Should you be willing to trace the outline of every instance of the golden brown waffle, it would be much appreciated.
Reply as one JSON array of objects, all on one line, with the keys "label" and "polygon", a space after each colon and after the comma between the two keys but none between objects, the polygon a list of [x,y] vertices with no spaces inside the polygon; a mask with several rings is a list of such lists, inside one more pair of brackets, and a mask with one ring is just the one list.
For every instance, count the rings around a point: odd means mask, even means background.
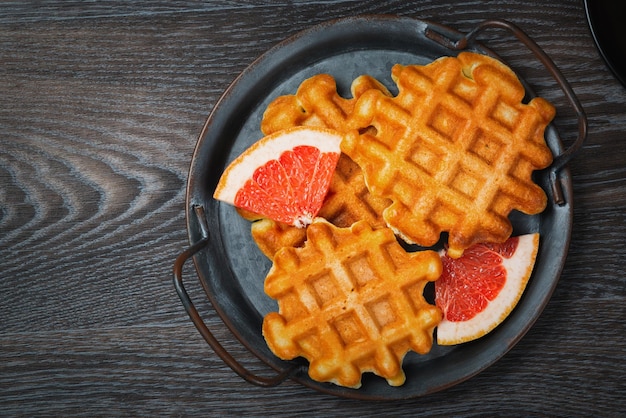
[{"label": "golden brown waffle", "polygon": [[261,131],[266,135],[294,126],[313,126],[330,128],[343,132],[346,127],[346,123],[357,99],[365,92],[372,89],[380,92],[385,95],[390,95],[389,91],[377,80],[367,75],[363,75],[354,80],[351,86],[352,98],[348,99],[338,96],[335,78],[327,74],[319,74],[303,81],[299,87],[295,95],[280,96],[270,103],[264,113],[261,125]]},{"label": "golden brown waffle", "polygon": [[[265,112],[260,129],[267,135],[283,129],[301,125],[327,127],[336,129],[345,128],[345,124],[357,98],[367,90],[374,89],[388,95],[386,88],[372,77],[360,75],[351,85],[352,99],[344,99],[338,95],[335,80],[329,75],[321,74],[306,80],[301,84],[296,95],[280,96],[271,103]],[[336,167],[334,176],[323,206],[318,216],[322,217],[339,227],[348,227],[358,220],[365,220],[375,228],[385,226],[381,212],[392,202],[388,199],[372,196],[366,187],[361,169],[348,157],[342,154]],[[306,239],[305,230],[267,219],[263,219],[251,225],[252,237],[265,255],[271,259],[277,250],[283,247],[300,247]],[[247,220],[256,220],[253,214],[242,214]]]},{"label": "golden brown waffle", "polygon": [[306,239],[306,229],[297,227],[281,222],[275,221],[267,218],[263,218],[252,223],[251,228],[251,236],[263,254],[271,260],[277,251],[283,247],[299,247],[303,245]]},{"label": "golden brown waffle", "polygon": [[399,245],[392,231],[388,227],[374,230],[364,221],[357,222],[350,228],[338,228],[319,218],[308,227],[306,244],[301,248],[282,248],[275,256],[273,265],[265,281],[265,293],[278,301],[279,311],[266,314],[263,325],[263,334],[271,350],[282,359],[292,359],[300,356],[309,360],[309,374],[312,379],[355,388],[361,386],[361,373],[372,372],[384,378],[393,386],[401,385],[406,381],[401,362],[409,349],[423,354],[431,349],[433,342],[433,329],[442,319],[441,311],[423,298],[423,290],[426,283],[438,279],[443,269],[439,255],[432,251],[408,253]]},{"label": "golden brown waffle", "polygon": [[[370,191],[375,195],[392,199],[393,203],[383,214],[388,225],[406,241],[429,247],[437,243],[443,230],[449,232],[449,255],[459,257],[465,248],[479,242],[504,242],[513,231],[507,215],[514,209],[529,214],[539,213],[545,208],[547,201],[544,191],[531,180],[532,171],[546,167],[552,162],[552,155],[544,140],[544,130],[555,114],[553,106],[539,97],[523,105],[524,88],[511,70],[499,61],[483,55],[465,52],[456,58],[444,57],[424,66],[410,66],[394,65],[391,76],[399,87],[399,94],[392,98],[373,90],[362,93],[350,118],[350,127],[356,129],[343,140],[342,148],[363,170]],[[356,130],[374,126],[375,134],[359,134]]]},{"label": "golden brown waffle", "polygon": [[366,221],[374,228],[386,226],[382,216],[383,210],[392,202],[385,198],[376,197],[370,194],[365,183],[363,173],[359,166],[343,153],[339,160],[329,189],[319,215],[338,227],[348,227],[360,220]]}]

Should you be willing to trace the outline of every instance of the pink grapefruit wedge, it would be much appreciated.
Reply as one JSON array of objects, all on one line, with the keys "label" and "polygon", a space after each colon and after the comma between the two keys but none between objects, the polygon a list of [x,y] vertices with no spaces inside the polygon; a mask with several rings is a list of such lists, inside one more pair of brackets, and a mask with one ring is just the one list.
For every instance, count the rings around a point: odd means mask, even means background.
[{"label": "pink grapefruit wedge", "polygon": [[501,244],[478,244],[466,250],[460,258],[452,258],[442,251],[443,274],[435,283],[435,303],[442,310],[444,317],[437,329],[437,344],[442,345],[453,345],[473,340],[483,336],[503,322],[517,304],[526,287],[534,266],[539,244],[539,234],[535,233],[511,238]]},{"label": "pink grapefruit wedge", "polygon": [[340,153],[341,134],[329,129],[309,127],[296,127],[280,131],[264,137],[255,143],[234,160],[226,169],[221,177],[214,194],[214,198],[274,220],[300,227],[310,224],[319,211],[328,190]]}]

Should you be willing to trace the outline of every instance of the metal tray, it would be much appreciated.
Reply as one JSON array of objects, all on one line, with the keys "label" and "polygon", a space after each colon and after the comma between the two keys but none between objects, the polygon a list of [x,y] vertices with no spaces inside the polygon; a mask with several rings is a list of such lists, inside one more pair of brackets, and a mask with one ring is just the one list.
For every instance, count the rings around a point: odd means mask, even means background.
[{"label": "metal tray", "polygon": [[[249,382],[263,386],[277,385],[288,378],[319,391],[343,397],[363,399],[407,399],[438,391],[470,378],[500,359],[532,326],[549,300],[559,278],[568,250],[572,225],[572,187],[570,174],[565,165],[586,138],[586,119],[575,95],[554,64],[519,28],[505,21],[485,21],[465,36],[449,28],[420,20],[390,16],[363,16],[327,22],[300,33],[273,48],[252,63],[227,89],[206,121],[198,140],[189,171],[186,199],[187,224],[190,247],[178,256],[174,265],[174,284],[187,312],[200,333],[215,351],[236,373]],[[250,236],[250,224],[239,216],[233,207],[215,202],[212,195],[221,174],[227,164],[262,135],[259,129],[262,114],[269,102],[280,95],[294,93],[302,80],[319,73],[329,73],[335,77],[341,94],[348,96],[350,83],[358,75],[369,74],[384,82],[393,93],[395,86],[389,77],[392,64],[425,64],[441,56],[458,54],[459,49],[495,55],[475,40],[479,33],[490,28],[506,29],[531,50],[554,77],[578,115],[579,138],[565,151],[554,126],[549,125],[545,137],[556,158],[552,167],[537,173],[536,179],[549,196],[548,208],[541,215],[527,216],[516,212],[511,215],[515,234],[540,231],[541,242],[534,273],[518,306],[501,325],[485,337],[473,342],[451,347],[434,346],[428,355],[407,354],[403,366],[408,379],[402,387],[390,387],[384,379],[368,374],[363,376],[363,386],[356,390],[311,380],[306,373],[307,361],[281,361],[270,352],[261,333],[264,314],[278,309],[276,303],[263,293],[263,280],[271,264],[259,251]],[[182,274],[184,262],[193,258],[198,277],[210,302],[232,334],[251,352],[272,368],[265,377],[250,372],[228,353],[214,337],[201,318],[184,286]],[[534,95],[526,85],[529,98]]]}]

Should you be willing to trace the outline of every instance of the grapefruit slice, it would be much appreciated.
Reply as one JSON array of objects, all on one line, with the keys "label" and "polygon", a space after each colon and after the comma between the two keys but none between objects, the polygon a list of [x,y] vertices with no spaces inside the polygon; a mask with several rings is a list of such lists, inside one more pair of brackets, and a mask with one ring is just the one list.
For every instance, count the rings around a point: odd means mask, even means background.
[{"label": "grapefruit slice", "polygon": [[329,129],[308,127],[296,127],[280,131],[264,137],[255,143],[234,160],[226,169],[222,175],[214,193],[214,198],[271,219],[300,227],[310,224],[319,211],[321,207],[331,182],[335,167],[340,155],[340,143],[343,137],[337,132]]},{"label": "grapefruit slice", "polygon": [[442,250],[443,273],[435,283],[435,303],[442,310],[444,317],[437,329],[437,344],[442,345],[452,345],[467,342],[483,336],[500,324],[510,313],[517,304],[527,284],[535,263],[539,242],[539,234],[535,233],[511,238],[501,244],[477,244],[467,249],[461,257],[456,259],[452,258]]}]

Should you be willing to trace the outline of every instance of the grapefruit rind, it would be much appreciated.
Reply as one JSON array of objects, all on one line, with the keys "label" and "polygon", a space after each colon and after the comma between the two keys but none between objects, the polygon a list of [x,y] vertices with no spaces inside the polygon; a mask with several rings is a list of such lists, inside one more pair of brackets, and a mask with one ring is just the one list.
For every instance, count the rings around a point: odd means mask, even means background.
[{"label": "grapefruit rind", "polygon": [[222,175],[213,196],[216,199],[234,205],[235,199],[238,192],[253,175],[255,170],[269,161],[279,159],[282,153],[291,150],[297,146],[311,146],[319,149],[321,153],[333,153],[340,154],[341,135],[329,129],[306,127],[296,127],[283,130],[264,137],[252,145],[230,163]]},{"label": "grapefruit rind", "polygon": [[518,303],[525,289],[534,267],[539,245],[539,233],[533,233],[519,236],[519,243],[516,251],[511,258],[503,258],[502,264],[507,272],[506,283],[496,298],[489,303],[485,309],[467,321],[455,322],[447,320],[444,312],[444,318],[437,327],[437,344],[443,346],[460,344],[480,338],[489,333],[505,320]]}]

